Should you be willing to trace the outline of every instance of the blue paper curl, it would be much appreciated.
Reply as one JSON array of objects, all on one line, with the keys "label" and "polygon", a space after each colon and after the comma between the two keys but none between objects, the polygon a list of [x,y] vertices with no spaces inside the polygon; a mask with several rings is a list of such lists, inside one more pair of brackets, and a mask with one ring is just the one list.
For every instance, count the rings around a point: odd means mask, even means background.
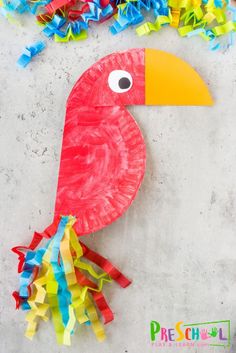
[{"label": "blue paper curl", "polygon": [[45,47],[45,43],[41,41],[39,41],[27,47],[26,47],[23,53],[20,57],[17,62],[17,65],[21,67],[22,68],[26,67],[29,64],[33,57],[40,53]]}]

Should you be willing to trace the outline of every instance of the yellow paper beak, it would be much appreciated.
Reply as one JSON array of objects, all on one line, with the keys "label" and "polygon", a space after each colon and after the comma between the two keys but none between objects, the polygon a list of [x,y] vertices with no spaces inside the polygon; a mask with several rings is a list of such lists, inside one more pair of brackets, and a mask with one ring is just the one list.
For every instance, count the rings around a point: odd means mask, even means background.
[{"label": "yellow paper beak", "polygon": [[209,106],[213,105],[213,101],[209,92],[208,87],[196,71],[188,64],[179,58],[163,51],[151,49],[145,49],[145,105],[182,105]]}]

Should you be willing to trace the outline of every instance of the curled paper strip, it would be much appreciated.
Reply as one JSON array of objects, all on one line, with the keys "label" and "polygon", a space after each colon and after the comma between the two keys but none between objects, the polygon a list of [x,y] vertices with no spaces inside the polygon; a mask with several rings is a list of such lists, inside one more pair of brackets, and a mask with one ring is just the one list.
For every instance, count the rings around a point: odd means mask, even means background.
[{"label": "curled paper strip", "polygon": [[[25,335],[29,338],[32,339],[36,332],[40,320],[48,321],[48,312],[51,312],[57,340],[58,344],[71,345],[71,335],[74,334],[77,324],[89,324],[91,327],[98,341],[103,341],[106,337],[105,332],[98,313],[99,311],[106,325],[114,319],[113,314],[102,292],[104,284],[114,280],[124,288],[131,283],[128,279],[107,260],[100,255],[94,252],[80,242],[73,226],[76,220],[71,216],[65,217],[63,216],[43,233],[35,233],[31,244],[27,247],[16,247],[11,250],[19,256],[19,264],[18,271],[20,274],[20,285],[19,292],[14,291],[13,296],[16,302],[16,309],[20,308],[27,311],[26,320],[28,324]],[[98,274],[90,263],[82,261],[84,257],[94,263],[104,270]],[[49,238],[45,246],[35,250],[43,238]],[[56,230],[53,236],[49,234],[53,229]]]},{"label": "curled paper strip", "polygon": [[33,57],[40,53],[45,47],[45,43],[41,41],[39,41],[27,47],[26,47],[23,53],[20,57],[17,62],[18,66],[22,67],[23,68],[27,66],[29,64]]},{"label": "curled paper strip", "polygon": [[[71,40],[81,40],[86,38],[90,23],[93,22],[101,23],[113,17],[110,27],[110,30],[113,35],[117,34],[131,26],[136,26],[136,32],[138,36],[147,35],[153,32],[158,32],[166,26],[170,26],[174,28],[178,29],[180,36],[189,38],[197,36],[208,42],[211,50],[222,48],[225,49],[233,44],[236,28],[236,10],[235,6],[230,4],[230,0],[126,0],[122,1],[104,0],[92,0],[88,1],[80,0],[37,0],[33,1],[25,0],[2,0],[2,4],[0,4],[0,13],[13,23],[18,21],[11,15],[13,11],[19,14],[29,12],[36,15],[37,23],[44,26],[43,33],[48,37],[53,38],[57,42],[67,42]],[[144,20],[147,15],[149,19],[151,14],[154,18],[153,22]],[[221,40],[222,36],[226,40]]]}]

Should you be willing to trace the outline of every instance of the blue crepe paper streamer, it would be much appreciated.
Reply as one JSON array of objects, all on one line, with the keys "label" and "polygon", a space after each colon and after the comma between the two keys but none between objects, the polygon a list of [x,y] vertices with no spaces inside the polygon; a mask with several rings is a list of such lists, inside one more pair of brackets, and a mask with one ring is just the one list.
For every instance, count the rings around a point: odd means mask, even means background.
[{"label": "blue crepe paper streamer", "polygon": [[53,0],[44,0],[30,3],[26,0],[12,0],[8,1],[4,0],[3,3],[5,8],[9,11],[14,11],[19,13],[20,14],[27,12],[31,12],[32,14],[36,14],[39,7],[44,6],[51,2]]},{"label": "blue crepe paper streamer", "polygon": [[58,262],[58,258],[60,250],[60,243],[64,235],[65,228],[68,221],[68,217],[62,217],[62,218],[59,224],[57,232],[54,236],[53,240],[52,253],[50,261],[52,266],[55,278],[58,284],[58,292],[57,292],[60,310],[62,317],[64,325],[66,326],[69,320],[69,308],[68,301],[71,305],[71,295],[67,288],[67,283],[65,278],[64,267],[61,259],[60,265]]},{"label": "blue crepe paper streamer", "polygon": [[223,4],[222,0],[214,0],[215,7],[218,8],[223,8]]},{"label": "blue crepe paper streamer", "polygon": [[52,0],[46,0],[42,1],[38,1],[34,3],[34,4],[30,9],[30,10],[32,14],[36,14],[39,7],[44,6],[50,3]]},{"label": "blue crepe paper streamer", "polygon": [[201,33],[205,33],[206,31],[202,28],[198,28],[200,29],[196,29],[187,33],[187,37],[191,37],[197,35],[199,35]]},{"label": "blue crepe paper streamer", "polygon": [[29,286],[32,280],[33,273],[35,266],[39,266],[41,265],[43,256],[47,248],[43,248],[36,251],[28,251],[26,254],[24,267],[23,271],[20,276],[20,286],[19,293],[20,297],[27,299],[29,295],[27,286],[28,287]]},{"label": "blue crepe paper streamer", "polygon": [[23,310],[27,310],[31,309],[31,308],[27,301],[28,297],[29,297],[28,286],[31,282],[34,268],[41,265],[43,256],[49,245],[52,240],[51,238],[47,243],[45,247],[37,250],[38,251],[28,251],[25,256],[25,261],[23,269],[23,271],[20,276],[20,285],[19,294],[22,300],[21,307]]},{"label": "blue crepe paper streamer", "polygon": [[66,23],[66,19],[57,15],[55,15],[52,21],[46,24],[46,26],[43,32],[47,37],[50,37],[54,35],[55,34],[57,34],[62,33],[58,30]]},{"label": "blue crepe paper streamer", "polygon": [[26,67],[29,64],[33,57],[40,53],[45,47],[45,43],[41,41],[39,41],[27,47],[26,47],[23,53],[20,57],[17,62],[17,65],[21,67],[22,68]]},{"label": "blue crepe paper streamer", "polygon": [[119,8],[118,12],[118,16],[116,20],[112,26],[110,28],[111,33],[114,35],[124,30],[128,27],[132,25],[137,24],[143,21],[144,18],[140,11],[130,2],[126,4],[126,5],[123,9]]},{"label": "blue crepe paper streamer", "polygon": [[67,25],[64,31],[58,30],[56,34],[60,37],[63,38],[67,35],[68,31],[71,29],[73,34],[80,34],[82,30],[87,30],[88,28],[88,24],[83,21],[79,20],[72,22]]},{"label": "blue crepe paper streamer", "polygon": [[154,11],[154,15],[157,16],[161,15],[166,16],[170,15],[169,14],[169,7],[167,1],[168,0],[138,0],[136,4],[134,2],[134,7],[135,5],[140,12],[143,9],[147,11],[150,11],[152,8]]},{"label": "blue crepe paper streamer", "polygon": [[4,8],[5,8],[9,11],[15,11],[21,14],[25,12],[29,12],[30,11],[30,7],[27,1],[28,0],[12,0],[8,2],[9,1],[4,0],[3,2]]},{"label": "blue crepe paper streamer", "polygon": [[107,17],[108,16],[113,14],[113,7],[109,4],[104,8],[103,9],[100,3],[100,0],[96,0],[92,3],[93,2],[88,2],[88,4],[90,11],[83,14],[81,16],[85,23],[89,23],[87,22],[92,21],[96,22],[101,20],[102,19]]}]

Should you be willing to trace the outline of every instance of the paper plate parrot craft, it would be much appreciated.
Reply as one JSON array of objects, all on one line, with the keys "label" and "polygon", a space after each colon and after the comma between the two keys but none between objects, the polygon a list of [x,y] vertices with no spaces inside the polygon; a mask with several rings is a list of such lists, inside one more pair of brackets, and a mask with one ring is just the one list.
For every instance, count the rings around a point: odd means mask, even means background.
[{"label": "paper plate parrot craft", "polygon": [[[47,322],[50,311],[58,343],[70,345],[71,336],[80,325],[85,324],[92,329],[99,341],[104,340],[105,334],[101,318],[105,324],[113,320],[113,314],[102,292],[104,283],[114,280],[123,288],[132,283],[113,265],[106,259],[86,246],[80,239],[84,235],[95,232],[112,223],[128,209],[135,197],[143,179],[145,168],[145,144],[141,131],[126,106],[133,105],[212,105],[212,100],[206,85],[197,73],[184,61],[166,52],[150,49],[132,49],[127,51],[114,53],[98,61],[83,74],[76,83],[68,99],[67,104],[54,216],[53,222],[43,233],[35,233],[29,246],[18,246],[12,249],[19,256],[20,290],[13,293],[17,307],[28,311],[26,318],[28,322],[26,337],[33,338],[41,319]],[[96,264],[102,271],[96,271],[92,264]],[[47,239],[40,248],[39,244],[43,238]]]}]

